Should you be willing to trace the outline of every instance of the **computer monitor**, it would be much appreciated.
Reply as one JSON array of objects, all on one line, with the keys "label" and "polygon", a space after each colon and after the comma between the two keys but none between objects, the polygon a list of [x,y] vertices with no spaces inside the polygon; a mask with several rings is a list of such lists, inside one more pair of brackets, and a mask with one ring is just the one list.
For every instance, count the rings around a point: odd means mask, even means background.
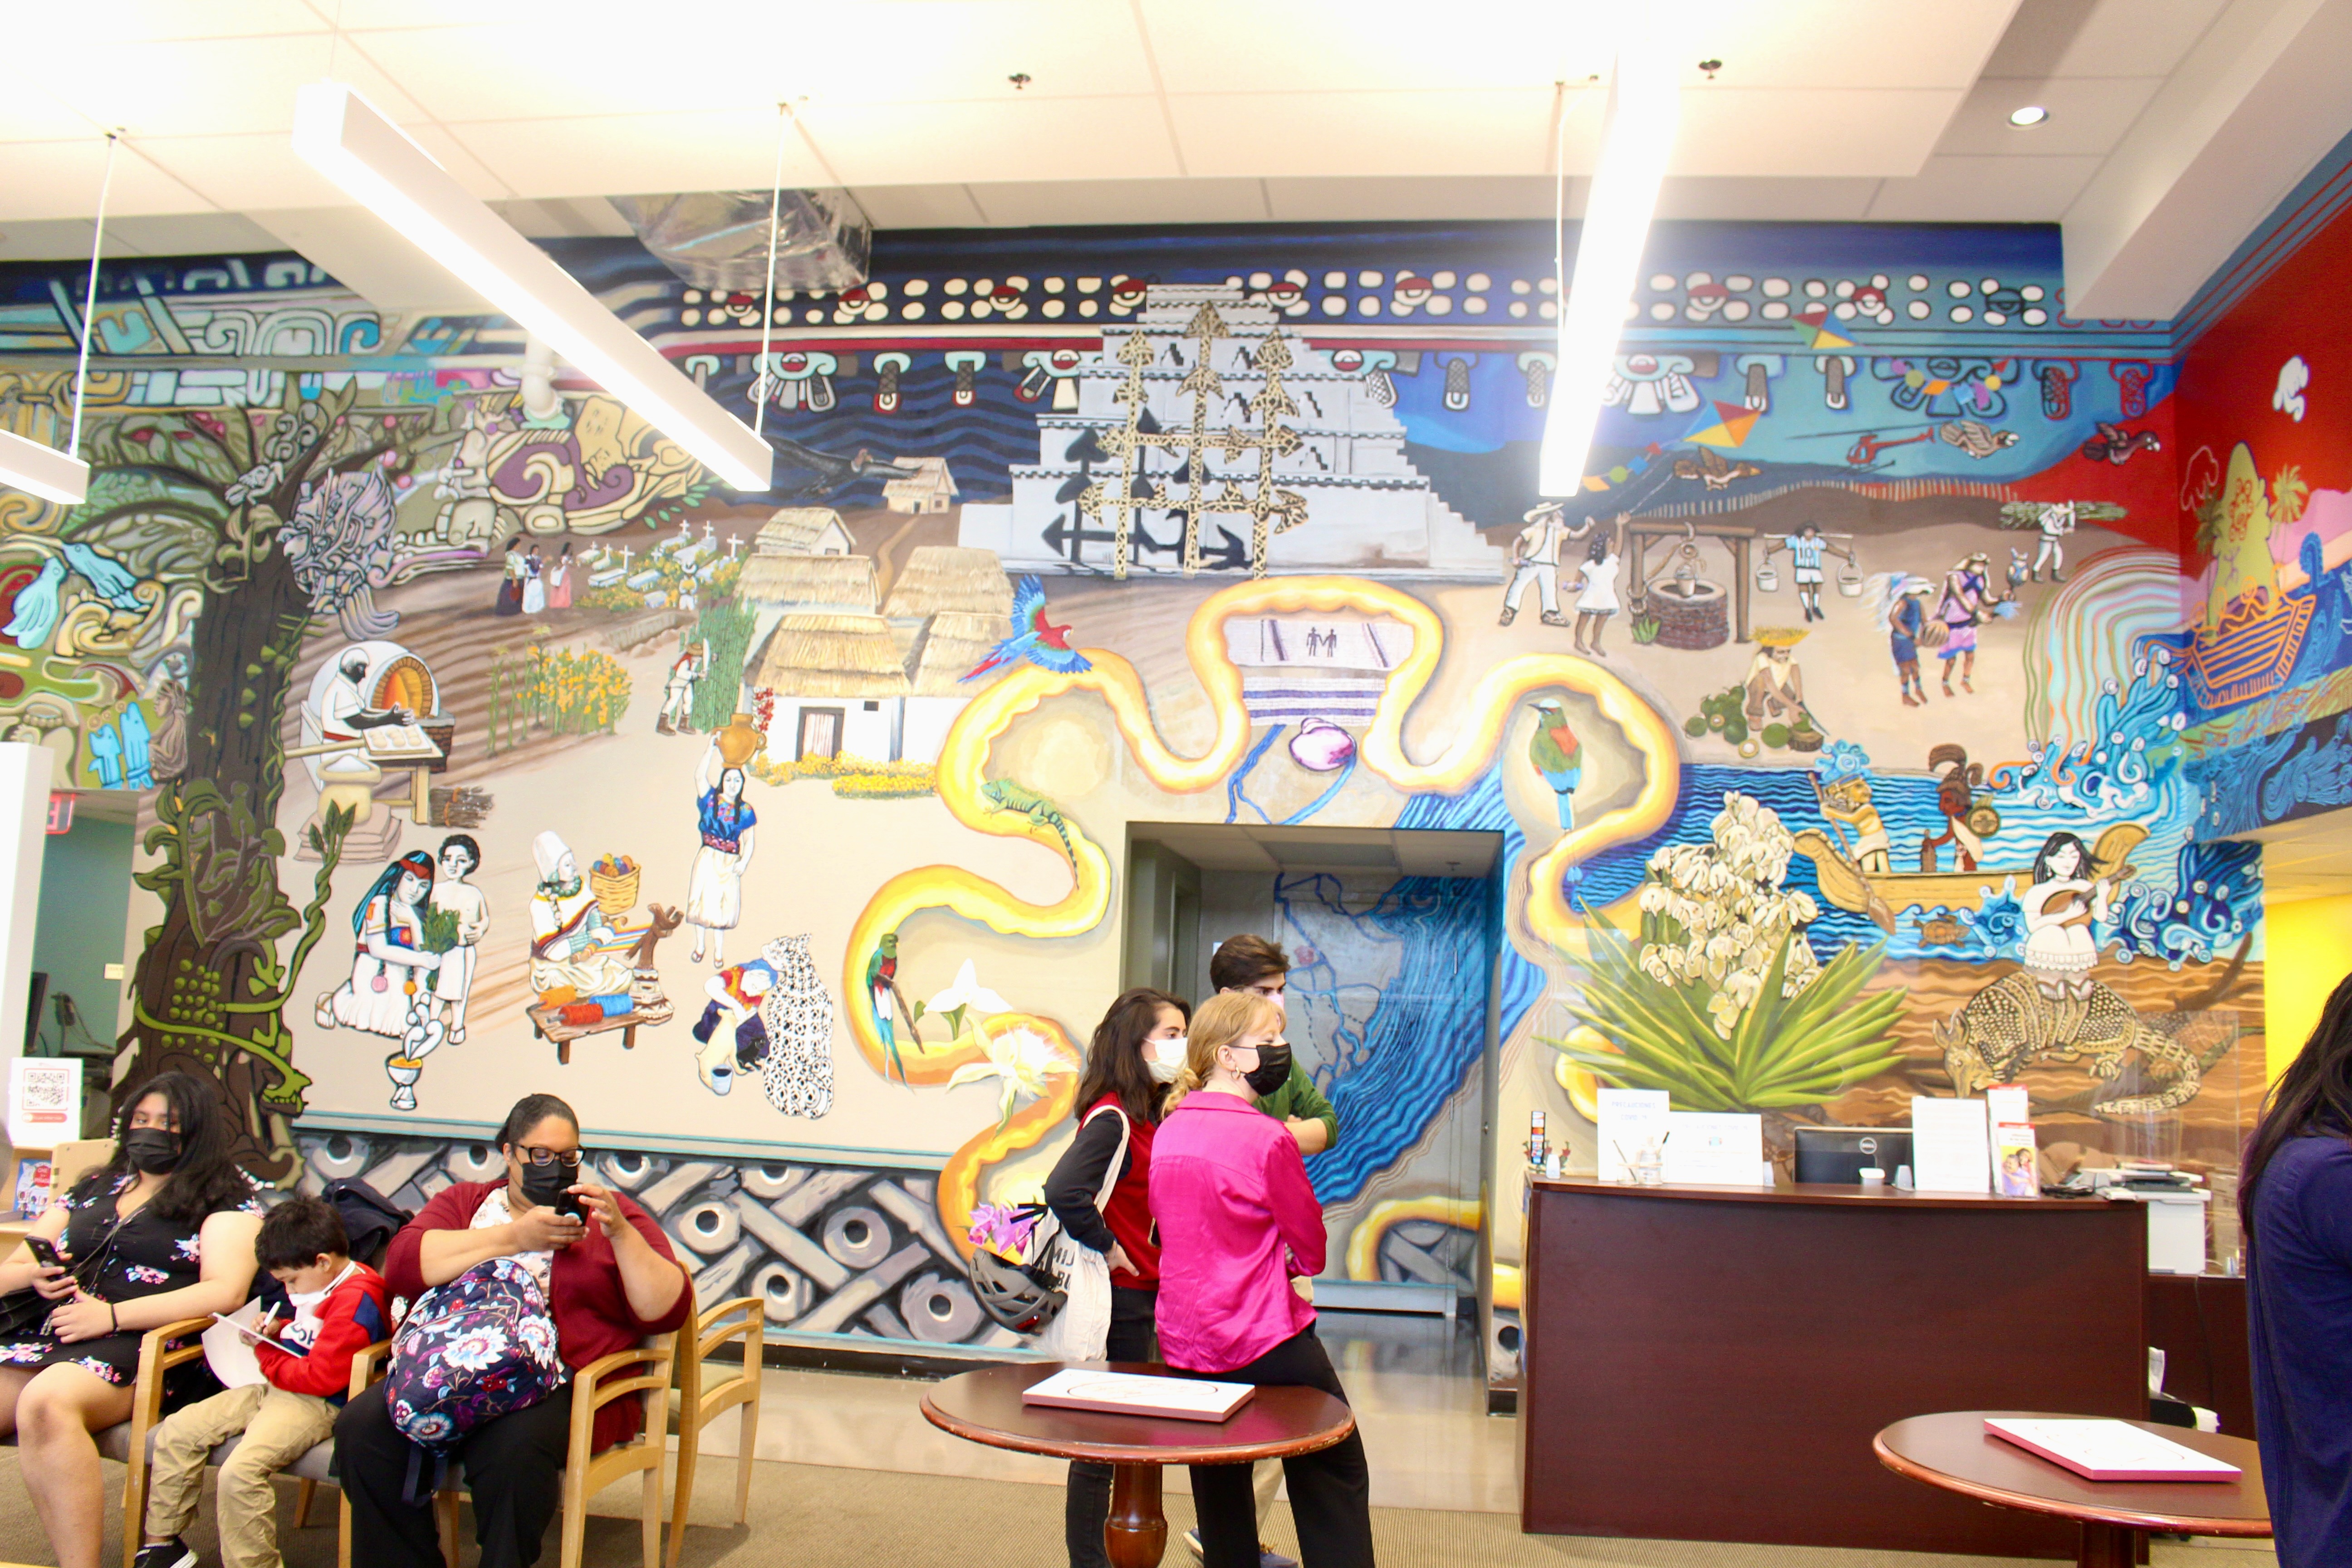
[{"label": "computer monitor", "polygon": [[1898,1167],[1912,1163],[1912,1134],[1908,1129],[1800,1126],[1795,1129],[1794,1180],[1801,1184],[1859,1184],[1861,1169],[1876,1168],[1885,1172],[1890,1183]]},{"label": "computer monitor", "polygon": [[44,1054],[40,1049],[40,1036],[49,977],[46,972],[36,971],[30,974],[27,989],[27,1018],[22,1049],[22,1055],[30,1056]]}]

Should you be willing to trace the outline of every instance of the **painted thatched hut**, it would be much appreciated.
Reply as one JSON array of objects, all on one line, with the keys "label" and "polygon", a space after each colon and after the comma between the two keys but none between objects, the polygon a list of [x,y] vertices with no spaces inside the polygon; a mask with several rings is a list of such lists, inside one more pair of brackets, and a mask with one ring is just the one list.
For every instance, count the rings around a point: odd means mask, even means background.
[{"label": "painted thatched hut", "polygon": [[904,513],[936,513],[948,511],[960,492],[943,457],[893,458],[893,466],[914,468],[913,477],[889,479],[883,486],[884,502],[890,510]]},{"label": "painted thatched hut", "polygon": [[754,544],[755,555],[823,555],[844,556],[853,553],[855,542],[837,511],[828,507],[780,508],[759,531]]},{"label": "painted thatched hut", "polygon": [[1013,602],[1013,588],[993,551],[944,546],[922,546],[912,551],[893,585],[882,613],[893,620],[917,622],[943,612],[1009,616]]},{"label": "painted thatched hut", "polygon": [[778,619],[751,667],[751,686],[774,693],[775,710],[770,726],[771,744],[794,758],[847,755],[894,761],[901,757],[908,681],[887,622],[876,615],[792,614]]},{"label": "painted thatched hut", "polygon": [[874,616],[879,597],[877,578],[872,558],[857,555],[779,554],[755,553],[746,560],[738,585],[738,595],[746,604],[777,609],[787,615],[822,615]]}]

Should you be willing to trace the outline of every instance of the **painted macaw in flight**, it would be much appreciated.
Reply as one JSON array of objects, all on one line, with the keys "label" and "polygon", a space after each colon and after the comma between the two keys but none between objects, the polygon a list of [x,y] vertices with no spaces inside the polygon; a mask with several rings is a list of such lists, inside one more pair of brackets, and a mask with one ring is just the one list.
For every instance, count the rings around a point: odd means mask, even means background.
[{"label": "painted macaw in flight", "polygon": [[1580,783],[1582,774],[1581,743],[1569,726],[1564,707],[1555,699],[1542,699],[1535,702],[1538,721],[1529,742],[1529,761],[1556,795],[1559,822],[1563,830],[1571,830],[1575,825],[1572,795]]},{"label": "painted macaw in flight", "polygon": [[1068,647],[1066,639],[1070,625],[1050,625],[1045,613],[1045,595],[1040,580],[1033,574],[1022,576],[1016,587],[1013,613],[1013,635],[1001,642],[982,663],[961,679],[968,681],[1016,659],[1024,659],[1054,672],[1077,674],[1092,668],[1089,660]]}]

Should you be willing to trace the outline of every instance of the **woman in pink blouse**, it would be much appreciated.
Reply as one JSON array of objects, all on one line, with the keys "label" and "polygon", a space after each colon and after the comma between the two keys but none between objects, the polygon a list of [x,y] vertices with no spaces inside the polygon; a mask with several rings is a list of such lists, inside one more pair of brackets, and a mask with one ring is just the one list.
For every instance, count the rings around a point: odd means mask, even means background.
[{"label": "woman in pink blouse", "polygon": [[[1257,1109],[1256,1097],[1283,1084],[1292,1067],[1281,1009],[1263,995],[1223,993],[1203,1004],[1192,1020],[1186,1065],[1177,1077],[1153,1144],[1148,1192],[1161,1248],[1157,1321],[1162,1360],[1172,1371],[1228,1381],[1316,1387],[1345,1402],[1344,1391],[1314,1331],[1315,1310],[1291,1286],[1292,1276],[1313,1276],[1325,1265],[1326,1239],[1321,1214],[1292,1132]],[[1368,1468],[1360,1436],[1352,1433],[1337,1447],[1284,1461],[1304,1568],[1370,1568],[1374,1559],[1370,1529]],[[1205,1568],[1257,1568],[1259,1555],[1249,1466],[1196,1467],[1191,1471]]]}]

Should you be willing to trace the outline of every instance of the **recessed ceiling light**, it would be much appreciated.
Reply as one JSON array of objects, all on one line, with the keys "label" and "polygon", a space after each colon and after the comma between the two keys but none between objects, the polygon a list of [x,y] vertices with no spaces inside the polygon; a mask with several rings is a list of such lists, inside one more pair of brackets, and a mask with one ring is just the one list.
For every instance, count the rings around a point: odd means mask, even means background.
[{"label": "recessed ceiling light", "polygon": [[2011,111],[2009,120],[2011,124],[2021,128],[2040,125],[2048,120],[2049,112],[2046,108],[2037,105],[2026,105]]}]

